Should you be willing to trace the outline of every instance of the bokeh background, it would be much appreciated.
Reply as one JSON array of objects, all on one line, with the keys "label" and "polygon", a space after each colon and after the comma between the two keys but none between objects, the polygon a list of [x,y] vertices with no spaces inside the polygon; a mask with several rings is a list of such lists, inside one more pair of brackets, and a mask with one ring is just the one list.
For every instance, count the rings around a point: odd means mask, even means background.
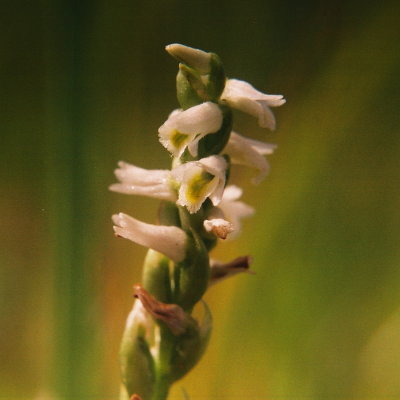
[{"label": "bokeh background", "polygon": [[288,103],[275,112],[279,124],[276,133],[264,132],[251,117],[235,113],[235,129],[254,138],[279,144],[279,149],[271,158],[272,172],[265,182],[255,187],[248,183],[253,171],[236,167],[232,180],[245,188],[244,199],[258,209],[255,217],[245,223],[241,238],[220,245],[214,256],[226,260],[242,254],[253,254],[255,275],[237,277],[211,289],[206,298],[214,314],[214,333],[206,356],[190,375],[175,386],[171,398],[183,400],[182,387],[195,399],[207,400],[224,399],[325,399],[400,399],[400,130],[400,50],[400,3],[396,1],[241,1],[123,0],[17,1],[3,0],[1,14],[1,111],[0,336],[0,398],[10,400],[116,400],[119,386],[117,354],[125,318],[132,304],[132,284],[139,281],[145,249],[113,236],[110,215],[121,210],[151,223],[155,218],[158,201],[107,192],[118,159],[148,168],[169,168],[170,158],[157,139],[157,129],[177,105],[174,92],[177,63],[163,50],[166,44],[178,42],[218,53],[223,59],[228,76],[244,79],[265,92],[284,94]]}]

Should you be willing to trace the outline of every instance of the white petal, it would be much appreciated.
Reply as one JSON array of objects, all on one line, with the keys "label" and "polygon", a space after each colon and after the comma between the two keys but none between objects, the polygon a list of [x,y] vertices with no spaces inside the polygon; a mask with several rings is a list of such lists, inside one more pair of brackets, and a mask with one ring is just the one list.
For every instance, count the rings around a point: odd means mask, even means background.
[{"label": "white petal", "polygon": [[168,53],[169,53],[180,61],[197,70],[201,73],[206,74],[210,72],[210,64],[211,54],[201,50],[175,43],[176,44],[171,44],[165,47]]},{"label": "white petal", "polygon": [[125,183],[117,183],[109,186],[109,190],[120,193],[150,197],[162,200],[176,201],[176,194],[170,189],[164,185],[142,186],[133,185]]},{"label": "white petal", "polygon": [[112,191],[128,194],[142,195],[166,200],[175,201],[176,199],[176,195],[170,184],[170,170],[149,170],[138,167],[125,162],[120,161],[118,164],[119,168],[115,170],[115,174],[120,183],[113,184],[108,188]]},{"label": "white petal", "polygon": [[[232,223],[234,231],[228,238],[232,239],[240,233],[241,225],[241,219],[253,215],[255,211],[254,208],[241,201],[238,200],[242,194],[242,190],[238,187],[233,185],[228,185],[225,189],[223,197],[218,207],[222,212],[225,219]],[[211,215],[216,215],[212,210]]]},{"label": "white petal", "polygon": [[210,102],[207,102],[194,106],[180,113],[176,120],[176,126],[177,130],[183,133],[190,133],[194,134],[207,133],[214,133],[218,131],[222,124],[222,113],[217,104]]},{"label": "white petal", "polygon": [[252,85],[247,82],[241,80],[235,79],[228,79],[225,86],[224,91],[221,97],[223,98],[228,97],[236,98],[245,97],[254,100],[259,100],[264,101],[267,105],[271,107],[275,107],[283,105],[286,101],[283,97],[283,95],[271,95],[263,93],[254,88]]},{"label": "white petal", "polygon": [[269,165],[267,161],[264,157],[265,154],[271,154],[277,146],[271,144],[265,143],[247,138],[234,132],[232,132],[229,140],[224,150],[231,158],[231,163],[236,164],[243,165],[255,168],[260,172],[258,176],[253,179],[253,183],[258,183],[266,176],[269,171]]},{"label": "white petal", "polygon": [[237,200],[242,196],[243,192],[243,190],[239,187],[235,185],[229,185],[225,188],[223,196],[223,201],[225,202]]},{"label": "white petal", "polygon": [[118,163],[119,168],[114,171],[115,174],[118,180],[123,183],[129,183],[135,185],[143,185],[141,186],[160,184],[164,184],[169,180],[170,170],[150,170],[138,167],[122,161]]},{"label": "white petal", "polygon": [[228,79],[221,97],[222,100],[224,100],[232,107],[254,116],[258,118],[258,122],[261,127],[265,127],[272,130],[275,129],[275,118],[269,107],[276,107],[285,103],[285,100],[282,95],[271,95],[265,94],[255,89],[253,86],[246,82],[234,79]]},{"label": "white petal", "polygon": [[187,236],[185,232],[179,228],[174,226],[164,226],[148,224],[138,220],[123,213],[120,213],[112,216],[114,224],[114,231],[117,235],[130,240],[136,243],[160,252],[176,262],[182,261],[185,257],[186,249]]},{"label": "white petal", "polygon": [[180,157],[188,145],[190,152],[193,156],[197,156],[197,151],[198,141],[206,135],[217,132],[221,128],[223,118],[221,110],[215,103],[210,102],[206,102],[190,108],[184,111],[180,110],[176,111],[170,115],[168,119],[159,129],[159,139],[163,146],[167,148],[175,157]]}]

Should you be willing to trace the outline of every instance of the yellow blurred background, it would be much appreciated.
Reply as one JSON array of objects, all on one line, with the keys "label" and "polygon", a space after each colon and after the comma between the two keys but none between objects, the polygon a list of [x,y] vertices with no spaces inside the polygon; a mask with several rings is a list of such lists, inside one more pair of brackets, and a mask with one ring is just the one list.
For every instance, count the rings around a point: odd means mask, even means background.
[{"label": "yellow blurred background", "polygon": [[183,399],[183,387],[193,400],[400,399],[400,154],[400,50],[400,3],[396,1],[228,1],[136,0],[4,1],[1,13],[1,112],[0,337],[0,398],[6,400],[117,400],[119,383],[117,353],[125,319],[132,304],[132,284],[139,281],[145,249],[113,236],[110,215],[121,210],[147,222],[154,222],[158,201],[107,192],[118,159],[147,168],[169,168],[170,157],[157,140],[157,130],[177,103],[175,97],[176,62],[163,50],[166,44],[177,42],[220,54],[228,76],[246,80],[262,91],[286,95],[287,104],[274,112],[278,122],[277,133],[264,132],[252,118],[235,113],[235,129],[254,138],[279,144],[278,152],[271,158],[271,175],[259,186],[250,186],[251,171],[235,167],[232,180],[245,189],[244,200],[258,209],[255,217],[246,221],[240,239],[220,244],[213,256],[225,260],[244,254],[253,254],[255,275],[236,277],[211,289],[206,298],[214,314],[214,331],[208,351],[198,366],[174,388],[170,399]]}]

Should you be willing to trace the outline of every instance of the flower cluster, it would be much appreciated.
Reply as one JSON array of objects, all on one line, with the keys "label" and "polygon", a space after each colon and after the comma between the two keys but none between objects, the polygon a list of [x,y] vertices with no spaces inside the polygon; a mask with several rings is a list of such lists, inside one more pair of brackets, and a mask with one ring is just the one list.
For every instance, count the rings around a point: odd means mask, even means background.
[{"label": "flower cluster", "polygon": [[227,183],[232,165],[239,164],[254,168],[258,172],[252,181],[258,184],[266,175],[270,167],[265,156],[273,153],[275,145],[248,138],[232,130],[232,109],[237,109],[256,117],[261,127],[275,129],[275,119],[271,109],[285,103],[283,96],[263,94],[247,82],[226,78],[219,56],[178,44],[171,44],[165,50],[180,62],[177,80],[177,91],[180,108],[173,111],[158,130],[159,140],[173,158],[171,170],[148,170],[120,161],[115,172],[118,182],[110,186],[110,190],[122,193],[153,197],[161,200],[159,224],[149,224],[122,213],[113,216],[115,234],[149,248],[144,267],[143,286],[135,285],[136,302],[127,323],[121,349],[121,358],[123,387],[121,400],[139,395],[145,400],[165,399],[170,385],[189,371],[197,362],[204,350],[211,330],[211,319],[207,306],[202,324],[191,316],[193,308],[201,299],[208,286],[216,281],[249,268],[249,257],[240,257],[226,264],[210,260],[208,253],[219,240],[239,234],[241,219],[253,214],[253,208],[241,201],[242,189]]}]

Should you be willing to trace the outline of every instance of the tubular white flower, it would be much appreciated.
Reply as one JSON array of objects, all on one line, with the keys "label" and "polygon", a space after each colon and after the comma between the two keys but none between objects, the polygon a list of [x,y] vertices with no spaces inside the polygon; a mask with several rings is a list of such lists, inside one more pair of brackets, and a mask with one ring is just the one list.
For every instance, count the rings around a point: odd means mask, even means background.
[{"label": "tubular white flower", "polygon": [[214,205],[218,205],[221,200],[224,191],[225,179],[225,172],[227,167],[227,163],[223,157],[214,155],[196,161],[188,162],[174,169],[171,173],[173,177],[180,185],[177,204],[187,207],[190,213],[196,213],[208,196]]},{"label": "tubular white flower", "polygon": [[260,183],[263,178],[269,173],[269,164],[264,156],[272,154],[277,147],[275,144],[271,144],[247,138],[237,133],[232,131],[230,138],[224,150],[230,157],[233,164],[248,166],[257,169],[259,172],[258,176],[252,179],[252,182],[256,184]]},{"label": "tubular white flower", "polygon": [[176,201],[176,194],[170,184],[170,170],[149,170],[138,167],[122,161],[118,163],[118,167],[114,172],[120,183],[113,184],[108,188],[112,191],[127,194],[142,195],[164,200]]},{"label": "tubular white flower", "polygon": [[240,233],[241,225],[241,219],[253,215],[255,211],[254,208],[241,201],[237,200],[241,197],[243,190],[237,186],[233,185],[230,185],[225,188],[222,199],[217,208],[212,209],[208,217],[208,220],[212,220],[215,218],[221,218],[221,214],[224,219],[231,223],[232,227],[232,232],[229,236],[231,239],[235,237]]},{"label": "tubular white flower", "polygon": [[166,226],[154,225],[145,223],[123,213],[113,215],[112,219],[115,225],[113,228],[116,235],[130,240],[136,243],[160,252],[176,262],[180,262],[185,258],[187,243],[187,234],[181,229],[174,226]]},{"label": "tubular white flower", "polygon": [[222,124],[223,116],[221,111],[217,104],[210,102],[206,102],[190,108],[184,111],[179,109],[172,112],[165,123],[159,129],[159,139],[163,146],[176,157],[180,157],[187,147],[190,153],[193,157],[197,157],[198,141],[206,135],[217,132],[220,128]]},{"label": "tubular white flower", "polygon": [[267,128],[274,130],[276,125],[274,116],[269,107],[276,107],[280,106],[286,102],[282,95],[271,95],[260,92],[247,82],[235,79],[228,79],[220,99],[227,101],[228,105],[239,110],[254,116],[258,118],[258,122],[261,127]]},{"label": "tubular white flower", "polygon": [[179,44],[175,43],[169,45],[165,48],[167,52],[180,61],[195,69],[203,74],[207,74],[210,70],[210,66],[211,54],[204,51],[186,46]]}]

